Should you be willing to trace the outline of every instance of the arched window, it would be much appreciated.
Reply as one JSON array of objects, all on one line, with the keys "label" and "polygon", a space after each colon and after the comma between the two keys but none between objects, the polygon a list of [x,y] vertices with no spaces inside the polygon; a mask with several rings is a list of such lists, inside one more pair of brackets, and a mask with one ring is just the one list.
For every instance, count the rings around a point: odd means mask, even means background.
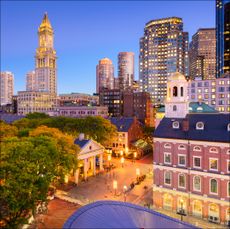
[{"label": "arched window", "polygon": [[201,178],[199,176],[195,176],[193,179],[193,189],[196,191],[201,191]]},{"label": "arched window", "polygon": [[200,152],[201,150],[202,149],[198,146],[194,146],[193,149],[193,151],[197,151]]},{"label": "arched window", "polygon": [[211,153],[218,153],[218,152],[217,148],[213,147],[211,147],[209,151]]},{"label": "arched window", "polygon": [[168,185],[171,185],[171,172],[166,171],[164,175],[164,183]]},{"label": "arched window", "polygon": [[179,144],[178,149],[183,150],[185,150],[185,146],[184,145],[180,145]]},{"label": "arched window", "polygon": [[204,130],[204,123],[202,122],[197,122],[196,125],[196,130]]},{"label": "arched window", "polygon": [[210,182],[210,193],[217,194],[218,190],[217,184],[218,184],[216,179],[211,179]]},{"label": "arched window", "polygon": [[164,149],[165,148],[171,149],[171,144],[167,143],[165,143],[164,145]]},{"label": "arched window", "polygon": [[172,124],[173,129],[179,129],[179,122],[178,121],[174,121]]},{"label": "arched window", "polygon": [[182,98],[183,96],[183,87],[180,87],[180,92]]},{"label": "arched window", "polygon": [[176,111],[177,110],[177,106],[175,105],[173,105],[173,111]]},{"label": "arched window", "polygon": [[173,96],[176,97],[178,96],[178,89],[175,85],[173,88]]},{"label": "arched window", "polygon": [[183,188],[185,188],[185,181],[186,183],[185,179],[185,175],[183,174],[179,174],[178,185],[178,187]]}]

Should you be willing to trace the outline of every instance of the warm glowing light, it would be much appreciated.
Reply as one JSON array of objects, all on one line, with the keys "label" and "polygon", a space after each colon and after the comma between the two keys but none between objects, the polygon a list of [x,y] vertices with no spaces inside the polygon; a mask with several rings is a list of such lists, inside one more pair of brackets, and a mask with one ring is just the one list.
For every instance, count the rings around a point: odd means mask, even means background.
[{"label": "warm glowing light", "polygon": [[111,159],[111,155],[109,153],[108,157],[108,161],[112,160]]},{"label": "warm glowing light", "polygon": [[123,164],[125,159],[124,158],[123,156],[121,159],[121,163]]},{"label": "warm glowing light", "polygon": [[140,169],[138,168],[136,168],[136,175],[139,176],[140,176]]},{"label": "warm glowing light", "polygon": [[120,155],[123,156],[123,151],[120,151]]},{"label": "warm glowing light", "polygon": [[134,158],[138,157],[137,156],[137,153],[135,151],[134,153]]},{"label": "warm glowing light", "polygon": [[117,181],[115,179],[113,182],[113,189],[115,189],[116,191],[117,187]]}]

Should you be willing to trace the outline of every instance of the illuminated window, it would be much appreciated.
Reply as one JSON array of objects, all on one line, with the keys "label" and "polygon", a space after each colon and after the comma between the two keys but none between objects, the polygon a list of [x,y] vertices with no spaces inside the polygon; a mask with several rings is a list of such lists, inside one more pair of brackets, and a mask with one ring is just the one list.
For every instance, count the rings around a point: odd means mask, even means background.
[{"label": "illuminated window", "polygon": [[209,161],[209,169],[212,170],[217,171],[218,169],[218,159],[212,158],[210,158]]}]

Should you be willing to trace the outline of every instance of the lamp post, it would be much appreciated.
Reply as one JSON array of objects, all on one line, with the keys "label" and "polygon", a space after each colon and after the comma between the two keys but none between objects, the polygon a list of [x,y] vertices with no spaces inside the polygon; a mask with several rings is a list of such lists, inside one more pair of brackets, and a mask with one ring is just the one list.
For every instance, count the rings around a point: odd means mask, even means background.
[{"label": "lamp post", "polygon": [[135,163],[137,155],[137,152],[134,152],[133,157],[134,155],[133,161],[134,159],[134,163]]},{"label": "lamp post", "polygon": [[184,202],[182,198],[180,201],[180,208],[177,212],[177,214],[181,216],[181,221],[183,221],[183,216],[186,216],[185,211],[183,208],[183,204]]},{"label": "lamp post", "polygon": [[140,175],[140,169],[138,168],[136,168],[136,178],[138,179]]},{"label": "lamp post", "polygon": [[111,158],[111,154],[108,154],[109,167],[110,170],[110,164]]},{"label": "lamp post", "polygon": [[114,194],[116,197],[117,184],[117,180],[113,180],[113,184]]},{"label": "lamp post", "polygon": [[123,156],[123,151],[121,149],[120,154],[120,156]]},{"label": "lamp post", "polygon": [[124,166],[124,160],[125,160],[123,156],[121,159],[121,161],[122,169]]},{"label": "lamp post", "polygon": [[123,187],[124,198],[124,202],[126,202],[126,198],[127,186],[125,184]]}]

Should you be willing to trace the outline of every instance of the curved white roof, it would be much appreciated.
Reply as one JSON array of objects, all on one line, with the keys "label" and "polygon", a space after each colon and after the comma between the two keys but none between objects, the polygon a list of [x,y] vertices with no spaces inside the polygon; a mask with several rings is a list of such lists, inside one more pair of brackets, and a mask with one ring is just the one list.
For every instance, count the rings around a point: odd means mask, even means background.
[{"label": "curved white roof", "polygon": [[73,214],[64,224],[63,228],[126,228],[186,228],[196,228],[196,227],[186,223],[146,208],[140,206],[125,202],[115,201],[98,201],[93,203],[86,205],[82,207]]}]

